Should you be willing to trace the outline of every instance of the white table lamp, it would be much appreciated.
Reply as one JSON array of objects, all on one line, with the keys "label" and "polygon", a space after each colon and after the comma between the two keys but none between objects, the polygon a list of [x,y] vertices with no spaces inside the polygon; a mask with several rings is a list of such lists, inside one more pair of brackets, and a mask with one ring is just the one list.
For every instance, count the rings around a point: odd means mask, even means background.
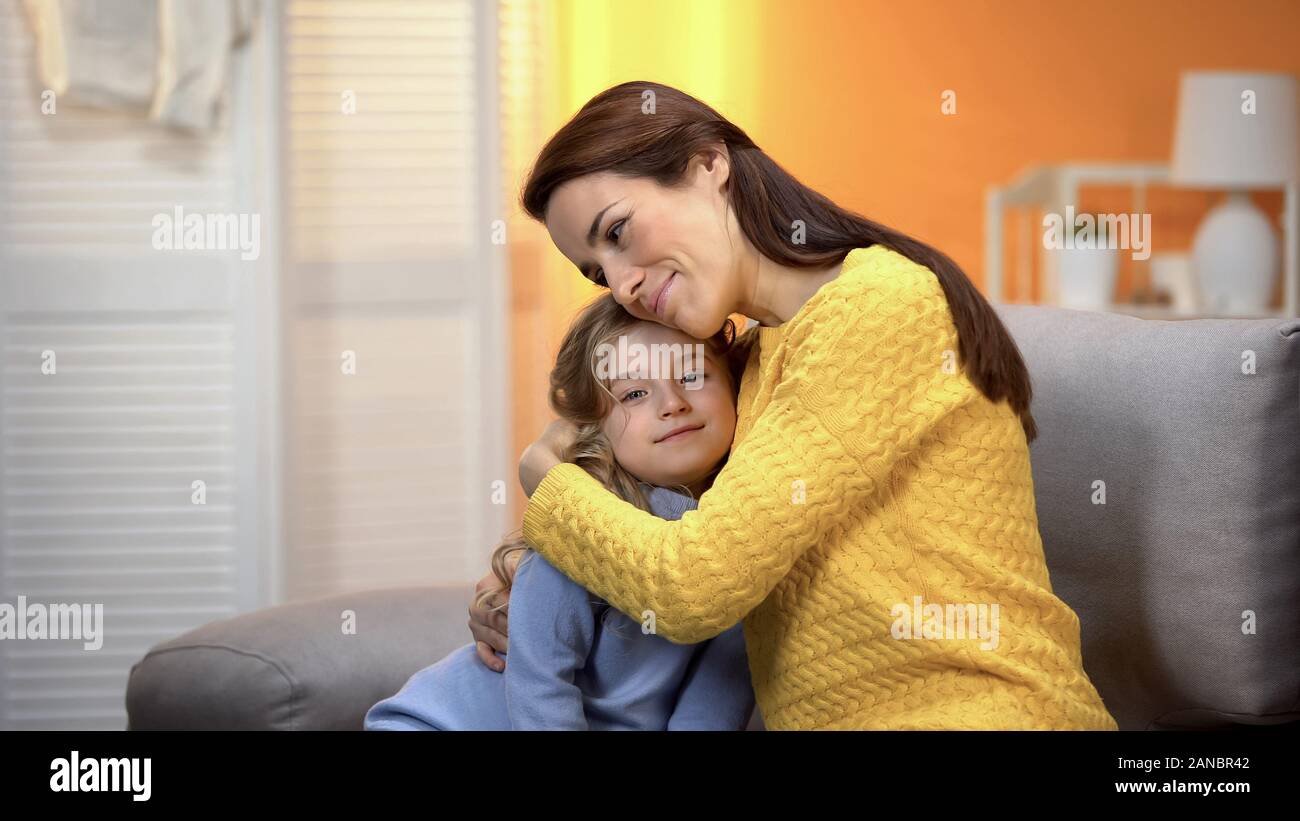
[{"label": "white table lamp", "polygon": [[1228,189],[1230,195],[1207,215],[1198,229],[1192,248],[1192,267],[1203,298],[1203,310],[1249,314],[1267,312],[1279,265],[1279,241],[1266,215],[1253,205],[1247,192],[1250,188],[1276,188],[1300,178],[1300,115],[1294,74],[1192,71],[1183,73],[1181,79],[1171,178],[1173,182],[1187,187]]}]

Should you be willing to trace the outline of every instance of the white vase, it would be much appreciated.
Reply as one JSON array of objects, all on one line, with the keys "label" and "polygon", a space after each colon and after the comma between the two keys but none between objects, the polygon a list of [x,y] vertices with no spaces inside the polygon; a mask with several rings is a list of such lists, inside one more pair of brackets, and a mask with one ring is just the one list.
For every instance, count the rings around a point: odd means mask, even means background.
[{"label": "white vase", "polygon": [[1081,310],[1106,310],[1112,303],[1118,272],[1119,259],[1117,250],[1106,248],[1056,248],[1057,300],[1060,307]]},{"label": "white vase", "polygon": [[1279,262],[1278,240],[1269,220],[1251,201],[1245,192],[1235,191],[1210,212],[1196,232],[1192,250],[1192,266],[1202,297],[1203,309],[1214,312],[1254,314],[1267,312],[1273,290]]}]

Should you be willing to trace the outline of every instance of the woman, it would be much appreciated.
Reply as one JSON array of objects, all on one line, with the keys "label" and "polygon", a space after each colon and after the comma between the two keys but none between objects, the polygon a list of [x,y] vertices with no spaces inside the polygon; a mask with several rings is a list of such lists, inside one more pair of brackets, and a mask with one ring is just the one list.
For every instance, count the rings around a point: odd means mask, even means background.
[{"label": "woman", "polygon": [[[785,173],[738,128],[698,100],[661,84],[639,82],[617,85],[594,97],[544,147],[522,192],[526,212],[545,224],[557,248],[588,278],[607,287],[628,312],[704,339],[718,330],[731,312],[753,317],[761,326],[743,377],[736,434],[730,459],[694,511],[671,523],[636,509],[557,456],[573,433],[557,423],[520,458],[520,479],[530,497],[523,524],[526,541],[564,574],[627,614],[653,613],[656,630],[673,642],[697,642],[718,635],[742,619],[753,686],[767,728],[1000,729],[1117,729],[1082,666],[1078,617],[1052,591],[1037,525],[1028,445],[1035,437],[1029,376],[1018,350],[993,309],[951,259],[919,242],[839,207]],[[469,623],[483,661],[498,670],[508,631],[504,614],[471,606]]]}]

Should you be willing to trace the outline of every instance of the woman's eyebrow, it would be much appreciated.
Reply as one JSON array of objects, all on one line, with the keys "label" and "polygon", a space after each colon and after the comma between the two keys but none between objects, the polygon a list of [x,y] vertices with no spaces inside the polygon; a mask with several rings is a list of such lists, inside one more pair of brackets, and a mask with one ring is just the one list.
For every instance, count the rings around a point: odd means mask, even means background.
[{"label": "woman's eyebrow", "polygon": [[599,212],[597,213],[590,226],[586,239],[589,247],[594,247],[600,224],[604,214],[612,207],[626,198],[622,198],[619,200],[612,202]]}]

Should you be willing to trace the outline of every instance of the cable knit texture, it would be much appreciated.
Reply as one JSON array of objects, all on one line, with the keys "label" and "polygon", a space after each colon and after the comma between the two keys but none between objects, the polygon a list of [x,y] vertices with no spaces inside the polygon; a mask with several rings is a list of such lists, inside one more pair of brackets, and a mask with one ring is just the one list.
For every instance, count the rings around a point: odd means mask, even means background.
[{"label": "cable knit texture", "polygon": [[[676,643],[698,642],[716,636],[742,619],[756,700],[768,729],[851,728],[900,729],[1118,729],[1081,664],[1079,618],[1052,591],[1037,523],[1028,445],[1019,419],[1005,401],[994,404],[981,394],[957,364],[958,337],[945,295],[932,271],[884,247],[850,251],[838,276],[824,285],[782,327],[761,327],[741,384],[737,432],[729,460],[695,510],[667,522],[620,500],[574,464],[560,464],[547,473],[525,509],[524,536],[554,567],[627,614],[653,610],[658,632]],[[968,631],[926,632],[959,606],[997,627],[995,643]],[[924,616],[910,635],[902,630],[903,611]]]}]

